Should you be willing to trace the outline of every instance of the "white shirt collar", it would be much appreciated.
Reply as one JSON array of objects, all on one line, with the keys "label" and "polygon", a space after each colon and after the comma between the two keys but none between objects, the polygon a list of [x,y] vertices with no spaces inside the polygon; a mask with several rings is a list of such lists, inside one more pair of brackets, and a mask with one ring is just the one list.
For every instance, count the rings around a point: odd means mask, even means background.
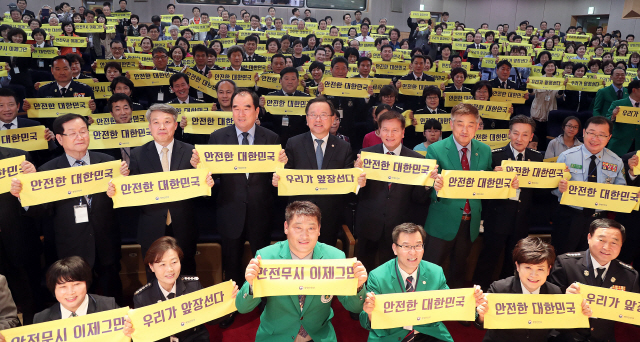
[{"label": "white shirt collar", "polygon": [[68,91],[69,91],[69,87],[71,83],[74,80],[72,79],[69,83],[64,86],[64,87],[59,84],[61,83],[56,83],[58,87],[58,89],[60,92],[62,88],[66,88],[67,90]]},{"label": "white shirt collar", "polygon": [[606,274],[611,263],[611,261],[604,265],[600,265],[594,258],[590,253],[590,255],[591,261],[594,268],[594,272],[598,273],[597,272],[597,269],[600,268],[605,268],[605,270],[603,274],[596,274],[595,276],[603,277]]},{"label": "white shirt collar", "polygon": [[[85,294],[85,295],[84,299],[82,303],[74,313],[78,316],[83,316],[87,315],[89,300],[88,294]],[[73,313],[65,308],[60,304],[61,315],[61,319],[63,319],[70,318],[72,314]]]},{"label": "white shirt collar", "polygon": [[43,41],[42,44],[37,44],[37,42],[35,47],[40,48],[44,48],[46,42]]},{"label": "white shirt collar", "polygon": [[[17,115],[9,124],[13,125],[11,127],[11,128],[18,128],[18,120]],[[0,129],[5,129],[4,125],[7,123],[1,122],[0,123]],[[15,127],[14,126],[15,124]]]},{"label": "white shirt collar", "polygon": [[[400,145],[395,149],[390,152],[393,152],[395,155],[400,156],[402,148],[402,144],[398,144]],[[383,142],[383,150],[384,154],[387,154],[389,151],[385,144]]]},{"label": "white shirt collar", "polygon": [[419,76],[415,74],[417,73],[413,72],[414,78],[418,79],[416,78],[420,77],[421,78],[425,75],[424,72]]},{"label": "white shirt collar", "polygon": [[631,103],[632,106],[635,107],[635,104],[638,102],[634,100],[633,100],[630,96],[629,99]]},{"label": "white shirt collar", "polygon": [[[162,149],[165,147],[163,146],[158,143],[159,142],[154,141],[155,145],[159,155],[162,153]],[[174,145],[175,139],[171,141],[166,147],[169,150],[168,153],[170,155],[172,151]]]},{"label": "white shirt collar", "polygon": [[324,138],[320,138],[316,136],[312,133],[311,134],[314,144],[316,139],[320,139],[324,141],[324,145],[322,146],[326,146],[327,144],[329,133],[327,133],[327,134]]},{"label": "white shirt collar", "polygon": [[525,157],[526,147],[525,150],[523,152],[519,152],[515,149],[511,143],[509,143],[509,146],[514,156],[514,160],[516,160],[519,153],[522,153],[523,157],[522,158],[523,161],[525,161]]},{"label": "white shirt collar", "polygon": [[182,101],[178,99],[178,102],[181,104],[189,104],[189,96],[188,96],[185,101]]},{"label": "white shirt collar", "polygon": [[[86,165],[90,165],[90,161],[88,149],[86,153],[80,160],[82,160],[85,164]],[[70,165],[72,167],[75,165],[76,159],[72,157],[67,154],[65,154]]]},{"label": "white shirt collar", "polygon": [[174,295],[177,295],[176,290],[176,283],[178,282],[174,282],[172,289],[169,292],[164,289],[160,284],[158,281],[158,285],[163,295],[166,299],[169,299],[168,296],[170,293],[174,293]]},{"label": "white shirt collar", "polygon": [[412,284],[415,290],[417,281],[417,276],[418,268],[417,268],[410,274],[406,273],[402,268],[398,266],[399,271],[402,278],[403,278],[402,281],[403,286],[406,287],[406,281],[409,276],[412,276],[413,278]]},{"label": "white shirt collar", "polygon": [[540,294],[540,287],[534,291],[533,292],[529,292],[524,285],[523,283],[522,285],[522,281],[520,281],[522,290],[523,295],[524,294]]}]

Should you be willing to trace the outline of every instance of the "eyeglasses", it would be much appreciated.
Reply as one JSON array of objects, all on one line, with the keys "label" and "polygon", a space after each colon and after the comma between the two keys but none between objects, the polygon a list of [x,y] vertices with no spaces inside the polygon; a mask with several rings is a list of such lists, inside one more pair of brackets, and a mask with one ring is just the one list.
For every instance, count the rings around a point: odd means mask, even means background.
[{"label": "eyeglasses", "polygon": [[166,56],[155,56],[154,55],[153,60],[159,60],[166,59],[169,57],[165,55]]},{"label": "eyeglasses", "polygon": [[75,139],[79,136],[86,136],[88,135],[88,131],[87,130],[83,130],[83,131],[74,132],[67,134],[62,134],[63,136],[67,136],[71,138],[71,139]]},{"label": "eyeglasses", "polygon": [[598,135],[592,132],[585,132],[585,136],[586,135],[590,137],[595,137],[600,140],[605,140],[609,138],[611,136],[609,135]]},{"label": "eyeglasses", "polygon": [[315,114],[308,114],[308,118],[309,117],[314,120],[319,117],[322,119],[320,120],[328,120],[328,118],[333,116],[334,115],[326,114],[319,114],[321,115]]},{"label": "eyeglasses", "polygon": [[418,252],[423,251],[424,247],[424,244],[419,244],[414,246],[406,245],[400,245],[396,244],[396,246],[402,250],[407,251],[414,250]]},{"label": "eyeglasses", "polygon": [[567,125],[564,126],[568,129],[577,129],[575,130],[579,129],[579,126]]}]

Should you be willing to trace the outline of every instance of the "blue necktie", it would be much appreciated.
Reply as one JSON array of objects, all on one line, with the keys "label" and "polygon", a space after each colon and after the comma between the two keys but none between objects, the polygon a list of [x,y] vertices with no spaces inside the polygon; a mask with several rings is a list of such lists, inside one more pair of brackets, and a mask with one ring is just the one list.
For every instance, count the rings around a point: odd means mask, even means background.
[{"label": "blue necktie", "polygon": [[243,137],[242,141],[242,145],[250,145],[248,139],[248,137],[249,133],[247,132],[243,132],[241,133]]},{"label": "blue necktie", "polygon": [[318,169],[322,169],[323,157],[322,145],[324,141],[321,139],[315,139],[315,140],[317,143],[316,153],[316,157],[318,168]]},{"label": "blue necktie", "polygon": [[[86,195],[88,196],[84,196],[87,202],[89,209],[91,206],[92,196],[90,195]],[[74,166],[84,166],[85,164],[85,162],[81,160],[76,160],[74,164]]]}]

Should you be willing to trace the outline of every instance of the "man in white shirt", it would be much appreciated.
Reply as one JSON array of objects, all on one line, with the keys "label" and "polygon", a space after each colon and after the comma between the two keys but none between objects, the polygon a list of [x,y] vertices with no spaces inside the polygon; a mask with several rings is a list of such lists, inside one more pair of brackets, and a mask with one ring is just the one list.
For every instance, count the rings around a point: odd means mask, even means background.
[{"label": "man in white shirt", "polygon": [[360,26],[361,34],[361,35],[355,38],[357,40],[361,42],[374,42],[375,40],[370,36],[369,35],[369,25],[365,23]]}]

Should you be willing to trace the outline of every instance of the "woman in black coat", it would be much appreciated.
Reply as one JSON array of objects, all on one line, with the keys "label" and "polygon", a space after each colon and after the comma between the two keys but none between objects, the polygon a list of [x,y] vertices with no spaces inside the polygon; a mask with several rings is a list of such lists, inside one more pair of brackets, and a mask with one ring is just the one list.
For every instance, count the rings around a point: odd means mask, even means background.
[{"label": "woman in black coat", "polygon": [[[9,75],[11,78],[11,84],[21,85],[21,86],[25,87],[27,98],[35,97],[35,90],[29,70],[31,66],[31,57],[14,57],[4,56],[0,58],[0,62],[6,62],[9,69]],[[11,28],[7,35],[7,40],[12,43],[21,44],[27,44],[27,35],[24,30],[17,28]]]}]

